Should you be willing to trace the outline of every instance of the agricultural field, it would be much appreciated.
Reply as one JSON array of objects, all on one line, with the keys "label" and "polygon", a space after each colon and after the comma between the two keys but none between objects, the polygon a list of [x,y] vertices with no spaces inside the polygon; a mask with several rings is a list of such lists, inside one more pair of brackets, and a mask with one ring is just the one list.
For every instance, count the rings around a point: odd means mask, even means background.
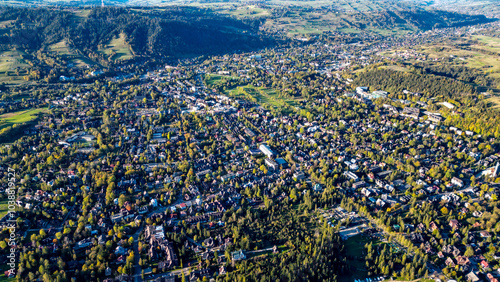
[{"label": "agricultural field", "polygon": [[373,21],[377,21],[377,15],[369,12],[361,12],[350,10],[351,12],[346,13],[333,10],[327,11],[317,9],[309,11],[296,10],[287,12],[283,15],[269,17],[264,25],[266,28],[271,29],[283,30],[290,36],[301,34],[321,33],[325,31],[339,31],[347,33],[359,33],[364,31],[368,31],[383,35],[400,35],[416,30],[412,27],[405,24],[381,27],[382,26],[373,25]]},{"label": "agricultural field", "polygon": [[46,112],[48,108],[40,108],[38,109],[33,109],[15,112],[3,114],[4,115],[0,115],[0,130],[9,126],[16,124],[28,122],[34,120],[37,116],[38,113]]}]

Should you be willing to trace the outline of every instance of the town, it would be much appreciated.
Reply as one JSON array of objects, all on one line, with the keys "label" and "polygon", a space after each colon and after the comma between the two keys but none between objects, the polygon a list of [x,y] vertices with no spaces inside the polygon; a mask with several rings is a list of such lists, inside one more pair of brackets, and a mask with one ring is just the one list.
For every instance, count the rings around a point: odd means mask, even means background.
[{"label": "town", "polygon": [[[372,87],[353,74],[357,69],[431,60],[426,54],[401,48],[452,38],[492,32],[498,28],[498,22],[479,26],[438,29],[388,41],[373,36],[346,43],[335,43],[329,38],[306,38],[291,47],[186,59],[145,69],[122,67],[111,75],[93,66],[85,73],[74,70],[54,83],[41,85],[28,99],[2,101],[2,113],[38,108],[44,111],[34,122],[13,128],[2,137],[12,141],[0,147],[2,193],[11,189],[7,180],[10,167],[15,170],[16,199],[18,272],[3,275],[23,281],[245,281],[266,281],[267,274],[279,281],[326,281],[330,279],[364,281],[431,279],[438,281],[496,281],[500,280],[499,220],[500,172],[500,129],[498,116],[484,117],[484,126],[472,126],[465,108],[481,101],[452,93],[447,96],[408,88],[399,92]],[[7,215],[1,219],[3,239],[9,236]],[[6,254],[11,247],[2,239],[0,247]],[[19,93],[30,92],[29,86],[19,86]],[[269,269],[284,262],[279,271]]]}]

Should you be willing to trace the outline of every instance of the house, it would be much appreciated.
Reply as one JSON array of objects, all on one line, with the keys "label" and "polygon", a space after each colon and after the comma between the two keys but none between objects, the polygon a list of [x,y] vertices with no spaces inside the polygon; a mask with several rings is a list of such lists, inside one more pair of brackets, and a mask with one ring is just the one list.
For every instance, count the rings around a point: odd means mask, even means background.
[{"label": "house", "polygon": [[458,220],[454,219],[453,219],[451,220],[450,220],[449,224],[451,228],[455,229],[459,227],[459,223]]},{"label": "house", "polygon": [[293,176],[297,181],[301,180],[305,178],[305,176],[304,172],[300,171],[298,171],[294,173]]},{"label": "house", "polygon": [[210,273],[209,269],[203,269],[199,270],[196,270],[191,272],[189,276],[189,281],[192,282],[198,281],[202,281],[204,280],[203,278],[207,279],[210,277]]},{"label": "house", "polygon": [[345,173],[344,171],[344,175],[351,179],[355,181],[359,179],[359,177],[354,173],[350,171],[346,171]]},{"label": "house", "polygon": [[464,184],[462,180],[455,177],[453,177],[451,181],[452,184],[457,186],[459,187],[463,187]]},{"label": "house", "polygon": [[369,89],[370,88],[362,86],[360,87],[356,87],[356,93],[361,95],[366,93]]},{"label": "house", "polygon": [[438,226],[432,221],[429,225],[429,228],[432,233],[434,230],[439,230]]},{"label": "house", "polygon": [[225,275],[226,274],[226,270],[223,264],[219,269],[219,275]]},{"label": "house", "polygon": [[455,265],[454,260],[449,257],[448,257],[445,262],[446,265],[450,267],[454,267]]},{"label": "house", "polygon": [[428,120],[436,123],[440,123],[442,121],[442,117],[434,114],[429,114],[428,116]]},{"label": "house", "polygon": [[491,237],[490,233],[486,231],[481,231],[480,234],[481,237],[484,238]]},{"label": "house", "polygon": [[[367,197],[368,197],[372,194],[371,190],[364,188],[361,190],[361,194],[362,194]],[[353,186],[354,188],[354,183]]]},{"label": "house", "polygon": [[486,260],[482,260],[481,263],[480,263],[483,268],[489,268],[489,264]]},{"label": "house", "polygon": [[455,259],[457,259],[457,264],[463,266],[469,264],[470,262],[468,258],[463,256],[459,256]]},{"label": "house", "polygon": [[363,187],[367,184],[366,183],[365,181],[358,181],[360,182],[356,182],[352,184],[352,187],[355,189]]},{"label": "house", "polygon": [[231,255],[233,261],[245,260],[246,258],[246,256],[244,252],[240,249],[239,251],[232,252]]},{"label": "house", "polygon": [[476,274],[472,271],[470,273],[466,275],[467,281],[475,282],[479,281],[479,279]]},{"label": "house", "polygon": [[313,186],[313,191],[316,192],[321,192],[323,190],[321,184],[317,183]]},{"label": "house", "polygon": [[487,275],[487,279],[488,278],[490,282],[498,282],[498,279],[494,278],[492,274],[490,273],[488,273]]}]

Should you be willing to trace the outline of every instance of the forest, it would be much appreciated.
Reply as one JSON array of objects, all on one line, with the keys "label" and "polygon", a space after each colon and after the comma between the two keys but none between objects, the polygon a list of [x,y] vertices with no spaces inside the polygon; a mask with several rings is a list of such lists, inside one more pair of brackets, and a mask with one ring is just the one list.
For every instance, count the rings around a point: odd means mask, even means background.
[{"label": "forest", "polygon": [[86,17],[78,17],[73,12],[61,9],[53,9],[41,8],[34,9],[16,8],[0,8],[0,22],[11,21],[9,25],[0,31],[0,48],[4,50],[15,48],[28,49],[35,51],[45,48],[62,40],[66,40],[73,47],[87,55],[96,51],[100,45],[106,44],[124,32],[126,41],[134,55],[160,57],[211,54],[229,52],[238,50],[243,51],[264,47],[273,43],[272,38],[261,35],[258,30],[260,22],[256,20],[240,20],[215,14],[209,10],[194,8],[171,7],[158,10],[150,10],[146,9],[136,10],[121,8],[106,8],[92,9]]},{"label": "forest", "polygon": [[[474,82],[476,77],[473,73],[468,75],[456,75],[457,79],[452,78],[457,71],[450,71],[450,68],[443,67],[441,68],[432,68],[428,69],[429,73],[425,73],[422,69],[417,69],[416,72],[404,72],[387,69],[372,69],[358,74],[354,81],[356,85],[365,85],[375,89],[382,89],[391,93],[390,97],[395,98],[401,98],[404,90],[415,92],[422,96],[421,100],[433,103],[429,109],[434,110],[438,109],[434,103],[445,101],[454,104],[459,107],[456,112],[443,109],[443,114],[446,119],[445,124],[452,126],[456,126],[487,136],[500,136],[500,123],[497,118],[498,112],[491,108],[474,85],[461,82],[469,80]],[[447,76],[439,76],[430,73],[441,73],[445,72]]]}]

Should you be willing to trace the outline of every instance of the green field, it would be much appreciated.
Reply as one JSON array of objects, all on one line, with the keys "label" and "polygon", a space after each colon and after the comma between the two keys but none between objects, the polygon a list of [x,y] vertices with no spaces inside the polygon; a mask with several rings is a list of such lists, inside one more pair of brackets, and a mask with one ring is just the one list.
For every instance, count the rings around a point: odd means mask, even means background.
[{"label": "green field", "polygon": [[244,86],[239,86],[235,88],[225,91],[225,94],[232,97],[249,100],[257,103],[265,107],[287,114],[297,111],[299,105],[300,104],[296,103],[302,99],[290,97],[283,97],[279,96],[276,90],[269,88],[261,87],[257,87],[250,85]]},{"label": "green field", "polygon": [[36,114],[44,112],[46,112],[47,108],[41,108],[37,109],[34,109],[21,111],[0,115],[0,130],[9,126],[16,124],[28,122],[33,120],[37,117]]},{"label": "green field", "polygon": [[[479,40],[480,44],[470,44],[471,51],[458,47],[458,45],[444,44],[441,45],[425,46],[417,50],[428,55],[429,59],[437,59],[454,57],[454,64],[459,65],[464,65],[468,67],[480,69],[493,78],[500,78],[500,38],[484,36],[475,36],[469,39]],[[500,88],[500,84],[495,87]]]},{"label": "green field", "polygon": [[270,12],[265,9],[251,5],[249,6],[241,6],[234,9],[231,9],[227,11],[228,14],[239,17],[259,17],[266,16],[270,15]]},{"label": "green field", "polygon": [[217,84],[223,79],[229,80],[238,79],[238,77],[231,76],[225,75],[211,74],[207,74],[206,76],[206,80],[207,86],[212,86]]},{"label": "green field", "polygon": [[126,42],[124,33],[122,33],[117,37],[113,38],[104,48],[100,50],[100,52],[108,56],[108,57],[110,61],[125,60],[132,59],[133,55],[131,51]]},{"label": "green field", "polygon": [[24,52],[16,50],[12,50],[10,51],[0,52],[0,82],[11,83],[17,83],[23,81],[23,77],[26,73],[26,71],[29,66],[23,58]]},{"label": "green field", "polygon": [[488,101],[486,102],[492,103],[492,108],[496,109],[500,109],[500,96],[494,96],[485,100]]},{"label": "green field", "polygon": [[[368,277],[367,270],[365,263],[365,257],[366,253],[365,248],[365,244],[366,244],[373,240],[364,235],[360,234],[355,236],[351,237],[344,242],[344,248],[346,251],[346,256],[353,258],[349,262],[351,269],[351,274],[343,276],[339,276],[339,281],[344,282],[351,282],[355,279],[363,279]],[[373,242],[373,245],[379,245],[381,242],[377,240]]]},{"label": "green field", "polygon": [[50,45],[49,47],[49,51],[52,51],[60,55],[69,55],[74,54],[70,47],[68,46],[67,42],[63,40],[55,44]]},{"label": "green field", "polygon": [[364,245],[370,241],[362,235],[357,235],[344,241],[344,247],[346,251],[346,255],[353,258],[350,261],[351,271],[353,274],[345,277],[341,276],[339,277],[339,281],[352,281],[355,279],[362,279],[367,277],[367,270],[365,264],[365,249]]},{"label": "green field", "polygon": [[2,218],[7,214],[8,210],[8,199],[3,199],[1,200],[0,201],[0,218]]}]

